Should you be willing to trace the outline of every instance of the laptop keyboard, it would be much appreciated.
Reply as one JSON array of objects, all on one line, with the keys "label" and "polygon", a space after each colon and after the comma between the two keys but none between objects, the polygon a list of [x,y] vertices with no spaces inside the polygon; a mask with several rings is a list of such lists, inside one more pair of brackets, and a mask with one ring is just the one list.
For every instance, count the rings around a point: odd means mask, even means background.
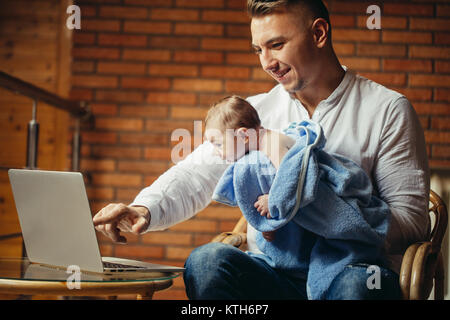
[{"label": "laptop keyboard", "polygon": [[[118,269],[117,271],[123,271],[120,269],[144,269],[146,268],[141,266],[129,265],[121,264],[117,263],[103,262],[104,269],[105,268]],[[115,271],[117,270],[109,270],[111,271]]]}]

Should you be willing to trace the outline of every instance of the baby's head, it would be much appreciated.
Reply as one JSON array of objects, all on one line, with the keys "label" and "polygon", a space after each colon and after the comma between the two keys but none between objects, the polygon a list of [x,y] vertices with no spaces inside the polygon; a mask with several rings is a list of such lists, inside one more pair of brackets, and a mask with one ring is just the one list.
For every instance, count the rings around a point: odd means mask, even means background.
[{"label": "baby's head", "polygon": [[257,133],[261,125],[259,117],[255,109],[244,99],[238,96],[234,95],[220,100],[213,105],[208,112],[205,121],[205,138],[212,143],[221,157],[229,161],[235,161],[243,156],[250,150],[252,142],[256,142],[257,137]]}]

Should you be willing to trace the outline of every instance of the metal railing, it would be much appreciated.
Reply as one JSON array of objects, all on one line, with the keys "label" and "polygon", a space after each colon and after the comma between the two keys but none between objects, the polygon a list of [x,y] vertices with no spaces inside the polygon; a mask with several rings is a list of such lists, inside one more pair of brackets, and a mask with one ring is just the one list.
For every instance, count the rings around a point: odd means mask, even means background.
[{"label": "metal railing", "polygon": [[[39,128],[39,124],[36,117],[37,114],[38,102],[43,102],[58,109],[65,111],[75,118],[75,124],[72,142],[72,171],[79,171],[79,162],[81,142],[80,133],[80,121],[85,120],[92,116],[88,104],[83,101],[74,101],[63,98],[59,96],[20,79],[12,76],[4,72],[0,71],[0,86],[9,90],[27,97],[31,98],[32,102],[32,118],[28,124],[27,144],[26,167],[30,169],[37,169],[38,150]],[[0,235],[0,241],[13,238],[20,237],[22,233],[14,233],[10,234]]]}]

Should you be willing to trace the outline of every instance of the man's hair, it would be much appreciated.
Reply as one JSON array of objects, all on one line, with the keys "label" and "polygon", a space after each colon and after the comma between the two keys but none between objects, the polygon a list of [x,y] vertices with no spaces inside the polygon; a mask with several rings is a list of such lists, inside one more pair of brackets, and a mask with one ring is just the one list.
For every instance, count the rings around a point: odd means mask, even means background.
[{"label": "man's hair", "polygon": [[205,128],[211,120],[218,120],[224,129],[237,129],[241,127],[256,129],[260,127],[261,124],[259,116],[253,106],[244,99],[236,95],[232,95],[224,98],[215,103],[209,110],[205,119]]},{"label": "man's hair", "polygon": [[282,9],[288,10],[295,6],[298,6],[309,9],[313,19],[322,18],[326,20],[331,30],[331,26],[328,9],[327,9],[322,0],[247,0],[247,11],[250,17],[259,17],[267,15],[273,13]]}]

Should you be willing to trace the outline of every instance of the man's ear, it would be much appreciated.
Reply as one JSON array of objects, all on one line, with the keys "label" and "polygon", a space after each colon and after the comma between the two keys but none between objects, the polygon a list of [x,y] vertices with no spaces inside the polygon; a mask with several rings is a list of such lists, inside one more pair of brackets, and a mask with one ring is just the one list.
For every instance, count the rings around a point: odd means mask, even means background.
[{"label": "man's ear", "polygon": [[330,27],[328,23],[325,19],[321,18],[318,18],[313,22],[312,26],[312,30],[315,44],[318,48],[322,48],[326,45],[327,41],[330,36]]}]

